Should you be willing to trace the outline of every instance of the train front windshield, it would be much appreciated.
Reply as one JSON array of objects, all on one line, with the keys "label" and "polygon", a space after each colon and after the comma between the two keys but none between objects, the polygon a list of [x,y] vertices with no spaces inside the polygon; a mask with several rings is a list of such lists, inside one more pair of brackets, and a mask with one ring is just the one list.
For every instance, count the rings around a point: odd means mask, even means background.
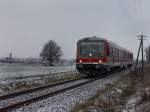
[{"label": "train front windshield", "polygon": [[104,56],[104,43],[105,42],[101,41],[96,42],[98,41],[94,42],[96,41],[92,42],[94,41],[89,41],[87,42],[81,42],[79,46],[80,46],[79,51],[80,51],[79,54],[80,52],[80,57],[84,57],[91,58],[89,57],[93,58],[92,57],[96,58],[97,57],[98,58]]}]

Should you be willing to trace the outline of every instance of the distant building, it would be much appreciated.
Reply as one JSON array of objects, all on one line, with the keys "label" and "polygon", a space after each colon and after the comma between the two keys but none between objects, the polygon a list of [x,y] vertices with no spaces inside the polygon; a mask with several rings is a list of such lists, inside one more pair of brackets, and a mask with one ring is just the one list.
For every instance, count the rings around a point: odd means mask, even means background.
[{"label": "distant building", "polygon": [[13,63],[15,61],[12,55],[12,53],[10,53],[8,57],[4,57],[6,58],[0,60],[2,64],[3,63]]},{"label": "distant building", "polygon": [[41,64],[41,60],[39,59],[31,58],[27,58],[29,59],[24,59],[23,63],[26,64]]},{"label": "distant building", "polygon": [[14,63],[27,64],[41,64],[41,61],[42,60],[33,58],[21,59],[13,57],[12,53],[10,53],[9,56],[2,59],[0,59],[0,62],[3,63]]}]

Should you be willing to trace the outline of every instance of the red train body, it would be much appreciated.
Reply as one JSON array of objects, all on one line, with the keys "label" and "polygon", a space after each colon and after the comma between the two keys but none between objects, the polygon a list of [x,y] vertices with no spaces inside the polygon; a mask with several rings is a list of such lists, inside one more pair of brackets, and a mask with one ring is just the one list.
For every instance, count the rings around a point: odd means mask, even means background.
[{"label": "red train body", "polygon": [[102,73],[108,71],[110,71],[115,68],[121,68],[125,67],[130,66],[133,64],[133,54],[129,51],[123,48],[112,42],[102,38],[94,37],[87,37],[89,38],[84,38],[78,41],[77,45],[77,49],[76,66],[77,70],[81,73],[83,73],[91,76]]}]

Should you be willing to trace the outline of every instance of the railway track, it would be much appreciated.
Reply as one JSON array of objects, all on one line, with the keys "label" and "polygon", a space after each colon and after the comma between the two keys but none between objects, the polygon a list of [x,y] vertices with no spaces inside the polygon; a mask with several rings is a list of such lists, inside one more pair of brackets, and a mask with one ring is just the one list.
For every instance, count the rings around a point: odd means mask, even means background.
[{"label": "railway track", "polygon": [[18,106],[19,106],[30,103],[49,96],[55,95],[62,92],[67,90],[70,89],[86,84],[96,80],[98,80],[98,78],[92,79],[76,79],[68,81],[58,83],[51,85],[46,85],[30,89],[16,92],[13,93],[0,96],[0,112],[5,112],[9,110]]},{"label": "railway track", "polygon": [[[14,108],[21,106],[25,104],[28,104],[34,101],[37,101],[43,98],[45,98],[51,96],[56,95],[67,90],[72,89],[76,87],[78,87],[91,82],[98,80],[103,77],[100,76],[100,77],[85,79],[87,78],[77,79],[71,80],[57,83],[52,85],[47,85],[41,86],[34,88],[26,90],[15,92],[13,93],[0,96],[0,112],[6,112],[13,109]],[[113,75],[113,73],[110,74]]]}]

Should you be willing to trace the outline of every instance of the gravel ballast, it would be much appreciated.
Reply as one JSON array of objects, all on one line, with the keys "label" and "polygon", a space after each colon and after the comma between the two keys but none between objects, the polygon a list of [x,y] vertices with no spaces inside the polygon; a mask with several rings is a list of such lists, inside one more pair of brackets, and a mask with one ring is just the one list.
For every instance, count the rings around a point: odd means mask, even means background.
[{"label": "gravel ballast", "polygon": [[97,90],[101,89],[106,85],[104,84],[110,83],[115,80],[116,80],[120,77],[123,72],[119,73],[116,73],[112,75],[108,76],[93,82],[76,88],[69,90],[57,95],[49,97],[40,101],[34,102],[26,106],[24,106],[17,108],[13,110],[10,111],[12,112],[70,112],[73,107],[77,104],[81,102],[83,102],[87,100],[94,95],[95,95]]}]

